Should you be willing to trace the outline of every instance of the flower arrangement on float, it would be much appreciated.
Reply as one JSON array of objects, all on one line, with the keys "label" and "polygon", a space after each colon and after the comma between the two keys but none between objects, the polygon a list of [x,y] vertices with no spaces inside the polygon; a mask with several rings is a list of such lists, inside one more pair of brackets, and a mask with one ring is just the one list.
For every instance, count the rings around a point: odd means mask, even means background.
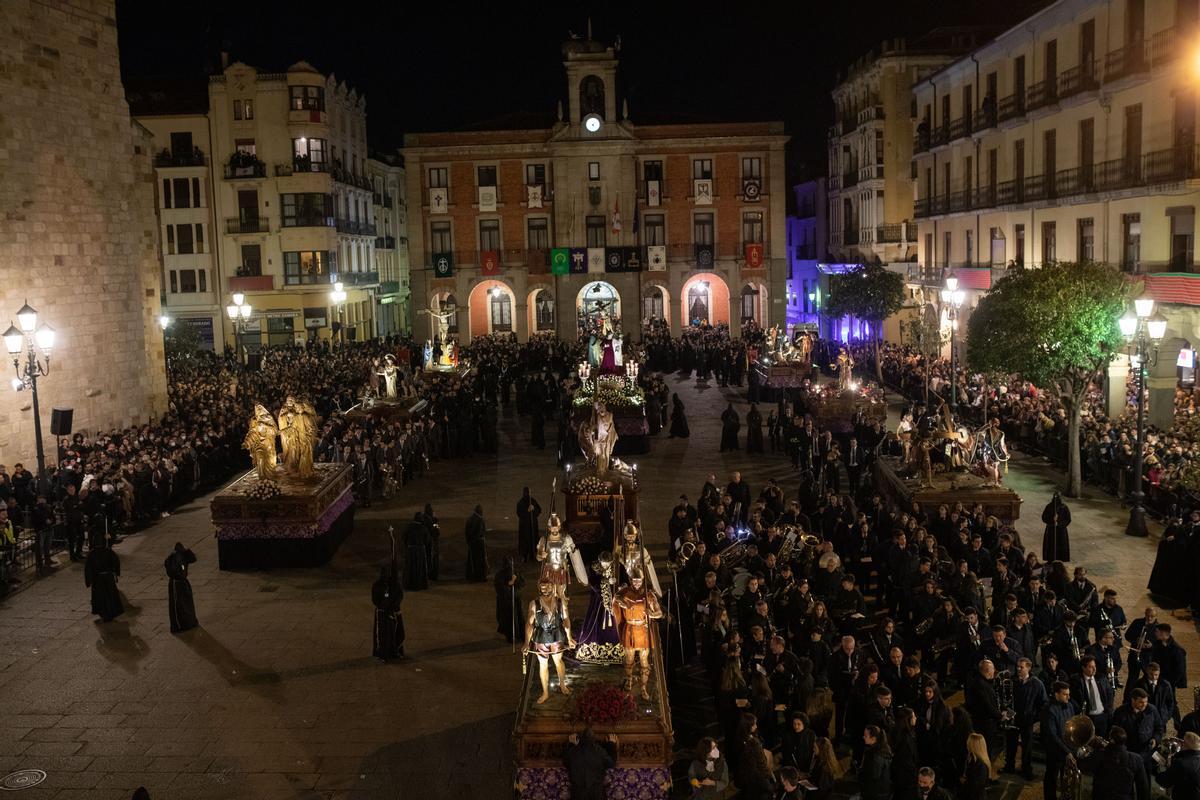
[{"label": "flower arrangement on float", "polygon": [[618,685],[595,682],[588,684],[584,689],[576,694],[573,717],[577,721],[593,725],[610,725],[633,717],[636,713],[636,704],[631,694]]},{"label": "flower arrangement on float", "polygon": [[247,496],[255,500],[270,500],[275,499],[281,496],[282,492],[278,484],[273,481],[267,480],[258,480],[246,493]]}]

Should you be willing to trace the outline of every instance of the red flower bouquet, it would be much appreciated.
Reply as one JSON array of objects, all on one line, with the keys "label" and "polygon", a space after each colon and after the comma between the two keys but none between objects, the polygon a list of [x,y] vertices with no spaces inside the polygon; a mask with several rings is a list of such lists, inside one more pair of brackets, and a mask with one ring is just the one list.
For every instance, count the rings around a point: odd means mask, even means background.
[{"label": "red flower bouquet", "polygon": [[578,721],[595,725],[611,724],[633,717],[636,711],[636,705],[633,697],[619,686],[601,683],[592,683],[576,694],[574,718]]}]

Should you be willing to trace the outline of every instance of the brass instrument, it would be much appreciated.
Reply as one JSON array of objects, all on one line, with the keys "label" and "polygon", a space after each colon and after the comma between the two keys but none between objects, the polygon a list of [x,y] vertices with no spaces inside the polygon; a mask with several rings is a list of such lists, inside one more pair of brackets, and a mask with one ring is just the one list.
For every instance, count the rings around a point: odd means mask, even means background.
[{"label": "brass instrument", "polygon": [[787,563],[791,560],[796,543],[798,537],[794,526],[787,526],[784,531],[783,540],[776,555],[777,559],[777,564]]},{"label": "brass instrument", "polygon": [[925,636],[931,628],[934,620],[933,614],[923,620],[915,627],[915,631],[918,636]]},{"label": "brass instrument", "polygon": [[747,554],[747,545],[743,542],[736,542],[723,550],[719,552],[723,564],[729,567],[731,570],[739,565],[745,558]]},{"label": "brass instrument", "polygon": [[1159,768],[1164,770],[1169,768],[1173,759],[1183,748],[1183,739],[1174,737],[1165,737],[1150,757]]},{"label": "brass instrument", "polygon": [[675,573],[683,569],[686,565],[689,559],[693,556],[696,549],[696,543],[687,541],[682,544],[677,553],[675,560],[668,560],[666,567],[670,572]]},{"label": "brass instrument", "polygon": [[1094,722],[1085,714],[1079,714],[1068,720],[1064,728],[1063,739],[1070,748],[1073,755],[1063,767],[1058,780],[1058,794],[1068,800],[1082,800],[1082,774],[1075,758],[1086,758],[1096,749],[1107,745],[1106,741],[1095,736]]},{"label": "brass instrument", "polygon": [[1106,651],[1105,655],[1107,676],[1110,683],[1114,688],[1120,688],[1121,686],[1118,675],[1117,676],[1111,652]]},{"label": "brass instrument", "polygon": [[820,537],[810,534],[804,534],[799,538],[803,546],[802,552],[802,556],[805,560],[810,561],[815,557],[819,549],[821,542]]},{"label": "brass instrument", "polygon": [[1068,628],[1068,633],[1071,649],[1072,658],[1074,662],[1079,662],[1081,659],[1081,655],[1077,637],[1074,630],[1074,626],[1073,625]]}]

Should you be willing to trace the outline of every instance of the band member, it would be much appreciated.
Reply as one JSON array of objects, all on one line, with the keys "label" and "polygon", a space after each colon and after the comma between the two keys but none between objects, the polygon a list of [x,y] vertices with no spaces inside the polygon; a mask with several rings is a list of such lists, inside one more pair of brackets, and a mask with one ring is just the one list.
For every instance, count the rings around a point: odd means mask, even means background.
[{"label": "band member", "polygon": [[991,638],[981,646],[982,657],[991,661],[999,672],[1007,671],[1015,674],[1018,664],[1018,660],[1025,655],[1016,644],[1007,640],[1007,629],[999,624],[991,627]]},{"label": "band member", "polygon": [[1150,705],[1146,692],[1140,689],[1131,690],[1129,701],[1113,714],[1112,724],[1121,727],[1126,733],[1128,737],[1127,745],[1130,752],[1140,755],[1148,772],[1153,771],[1152,755],[1165,734],[1165,722],[1155,707]]},{"label": "band member", "polygon": [[535,703],[542,704],[548,699],[550,686],[549,663],[552,659],[558,676],[559,690],[565,697],[571,693],[567,683],[563,655],[566,650],[575,646],[571,631],[566,601],[558,595],[558,589],[553,581],[543,578],[538,582],[539,596],[530,602],[526,623],[526,650],[537,656],[542,693]]},{"label": "band member", "polygon": [[1080,632],[1076,625],[1076,617],[1073,612],[1065,611],[1062,617],[1062,622],[1058,628],[1053,631],[1053,636],[1050,646],[1059,658],[1060,662],[1065,670],[1072,675],[1079,673],[1083,654],[1088,642],[1080,637]]},{"label": "band member", "polygon": [[1099,672],[1109,680],[1115,690],[1123,687],[1118,674],[1121,666],[1120,653],[1120,648],[1115,641],[1115,633],[1111,630],[1105,630],[1100,635],[1099,639],[1085,649],[1085,654],[1095,658]]},{"label": "band member", "polygon": [[839,646],[830,656],[828,669],[829,683],[835,704],[835,738],[840,739],[845,729],[845,718],[852,690],[862,664],[862,655],[856,648],[855,638],[850,635],[843,635]]},{"label": "band member", "polygon": [[1096,585],[1087,578],[1087,569],[1081,565],[1074,568],[1073,580],[1067,587],[1065,600],[1069,608],[1082,620],[1090,618],[1093,610],[1099,601]]},{"label": "band member", "polygon": [[1060,681],[1053,684],[1053,699],[1042,709],[1040,730],[1046,761],[1046,766],[1043,782],[1043,800],[1057,800],[1057,788],[1064,766],[1074,765],[1074,757],[1073,748],[1064,739],[1066,724],[1076,713],[1076,708],[1071,701],[1071,693],[1069,685]]},{"label": "band member", "polygon": [[1155,631],[1155,638],[1151,653],[1151,660],[1160,665],[1162,678],[1168,681],[1177,689],[1187,688],[1187,676],[1186,653],[1180,645],[1173,638],[1171,626],[1160,622]]},{"label": "band member", "polygon": [[1093,608],[1091,616],[1091,625],[1098,640],[1104,630],[1112,630],[1118,638],[1127,625],[1127,619],[1124,610],[1117,602],[1117,594],[1115,590],[1106,588],[1103,592],[1103,599],[1100,604]]},{"label": "band member", "polygon": [[1032,661],[1028,658],[1020,658],[1017,663],[1016,677],[1013,684],[1013,708],[1015,715],[1012,726],[1006,730],[1006,756],[1004,772],[1013,773],[1018,772],[1016,757],[1018,744],[1021,750],[1021,775],[1027,781],[1033,780],[1032,761],[1032,746],[1033,728],[1048,700],[1047,694],[1044,684],[1032,676]]},{"label": "band member", "polygon": [[1154,643],[1155,631],[1157,627],[1157,611],[1152,607],[1147,607],[1142,618],[1133,621],[1126,630],[1124,636],[1129,645],[1127,660],[1129,669],[1129,685],[1135,684],[1142,671],[1151,662],[1151,651]]},{"label": "band member", "polygon": [[1151,662],[1146,668],[1136,685],[1128,685],[1125,699],[1128,701],[1134,689],[1140,689],[1146,693],[1150,704],[1156,708],[1164,723],[1169,720],[1174,721],[1177,731],[1177,735],[1182,732],[1180,728],[1181,722],[1175,695],[1175,687],[1161,678],[1159,664]]},{"label": "band member", "polygon": [[548,580],[555,588],[556,594],[561,598],[565,598],[569,580],[568,561],[579,583],[587,583],[587,577],[581,557],[571,536],[563,531],[561,520],[556,513],[551,513],[547,521],[547,533],[540,538],[536,551],[536,558],[542,564],[539,581]]},{"label": "band member", "polygon": [[649,699],[648,687],[650,674],[649,651],[651,645],[650,620],[662,618],[663,613],[655,595],[645,590],[641,571],[633,571],[629,577],[629,585],[619,591],[614,600],[614,615],[620,619],[621,643],[624,650],[625,686],[627,691],[633,692],[635,659],[640,670],[640,694],[643,699]]},{"label": "band member", "polygon": [[975,732],[983,735],[988,745],[988,751],[994,753],[998,751],[1000,739],[1000,727],[1002,716],[995,685],[996,670],[994,664],[989,660],[985,659],[980,662],[972,679],[968,680],[965,685],[964,704],[971,717]]},{"label": "band member", "polygon": [[1080,674],[1070,680],[1071,694],[1076,703],[1092,721],[1095,727],[1096,735],[1103,736],[1106,731],[1114,708],[1115,692],[1107,677],[1098,672],[1098,666],[1094,657],[1086,655],[1080,663]]}]

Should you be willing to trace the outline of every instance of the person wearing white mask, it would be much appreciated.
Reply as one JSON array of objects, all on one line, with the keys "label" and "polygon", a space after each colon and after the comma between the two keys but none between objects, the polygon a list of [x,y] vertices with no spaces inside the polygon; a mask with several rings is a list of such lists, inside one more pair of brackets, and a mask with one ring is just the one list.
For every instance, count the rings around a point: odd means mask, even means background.
[{"label": "person wearing white mask", "polygon": [[728,766],[719,749],[716,740],[706,736],[699,743],[694,757],[688,771],[689,782],[693,791],[690,800],[715,800],[724,796],[729,783]]}]

